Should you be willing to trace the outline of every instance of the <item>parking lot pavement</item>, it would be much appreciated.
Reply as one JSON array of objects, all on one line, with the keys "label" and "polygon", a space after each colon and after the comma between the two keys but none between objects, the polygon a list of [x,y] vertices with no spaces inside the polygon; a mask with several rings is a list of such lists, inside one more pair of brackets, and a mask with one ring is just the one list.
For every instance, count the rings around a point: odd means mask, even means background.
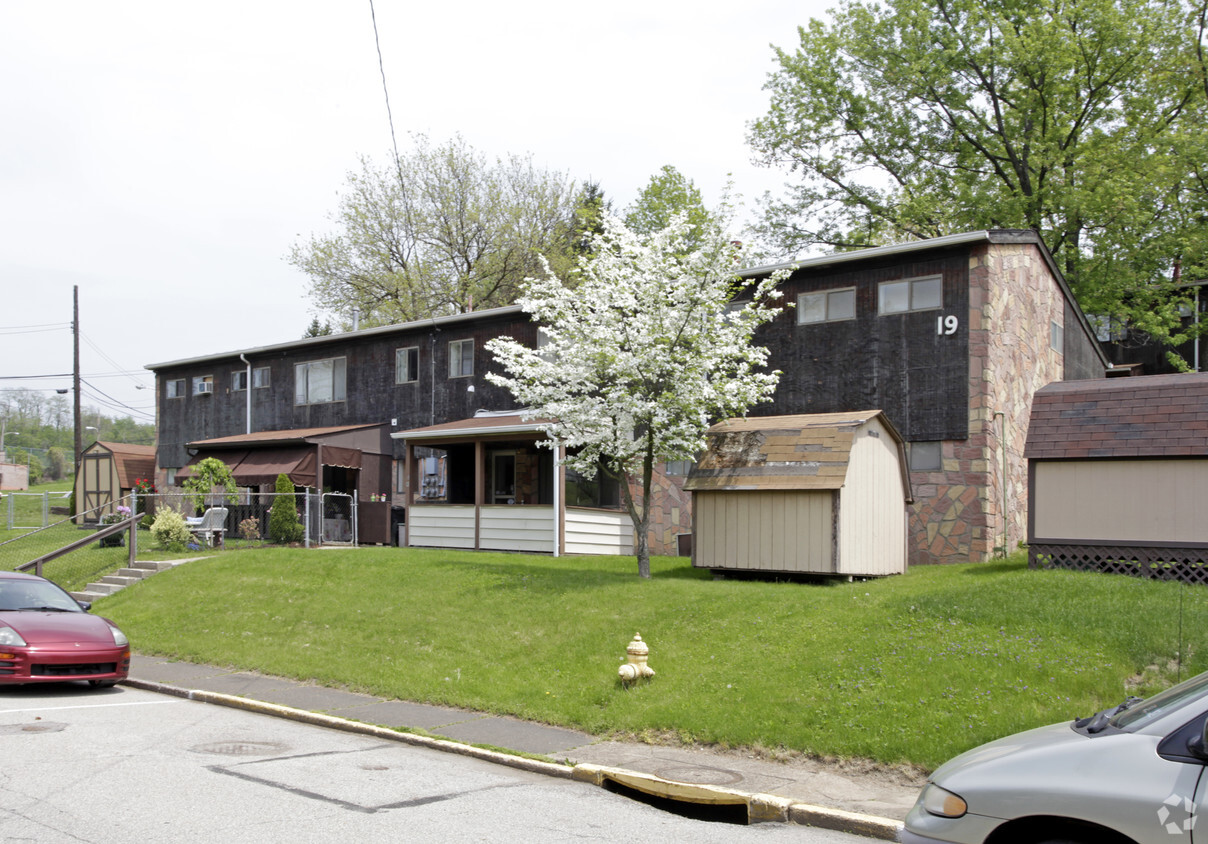
[{"label": "parking lot pavement", "polygon": [[81,683],[0,688],[0,840],[51,842],[269,842],[381,840],[544,842],[580,838],[603,841],[797,841],[853,844],[861,839],[834,832],[775,823],[746,827],[708,823],[679,817],[568,778],[556,778],[370,735],[363,735],[127,687],[96,691]]},{"label": "parking lot pavement", "polygon": [[[137,681],[229,694],[365,723],[397,728],[418,728],[455,741],[538,754],[573,765],[620,769],[691,786],[715,787],[771,797],[798,806],[798,816],[812,822],[826,823],[833,812],[836,827],[891,838],[914,802],[924,779],[919,773],[802,758],[783,761],[705,748],[670,747],[629,742],[602,741],[583,732],[453,708],[390,700],[269,676],[138,655],[133,659],[131,675]],[[867,821],[847,822],[845,812],[867,817]]]}]

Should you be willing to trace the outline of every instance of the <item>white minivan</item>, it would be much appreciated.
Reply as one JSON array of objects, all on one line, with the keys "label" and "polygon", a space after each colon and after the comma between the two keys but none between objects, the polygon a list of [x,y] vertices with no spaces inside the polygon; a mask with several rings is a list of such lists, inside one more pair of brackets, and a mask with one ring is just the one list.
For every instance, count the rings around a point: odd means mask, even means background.
[{"label": "white minivan", "polygon": [[1195,827],[1200,811],[1208,813],[1208,741],[1208,673],[1201,674],[1147,699],[1130,698],[1118,706],[1075,721],[1030,730],[977,747],[945,763],[933,773],[906,820],[899,840],[905,844],[1114,844],[1161,842],[1192,844],[1208,841],[1208,819],[1201,830]]}]

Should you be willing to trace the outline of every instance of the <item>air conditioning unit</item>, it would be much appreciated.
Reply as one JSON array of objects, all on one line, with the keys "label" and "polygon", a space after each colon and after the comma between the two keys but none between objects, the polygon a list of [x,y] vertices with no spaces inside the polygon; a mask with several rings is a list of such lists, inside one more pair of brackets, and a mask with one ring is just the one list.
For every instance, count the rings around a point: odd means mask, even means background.
[{"label": "air conditioning unit", "polygon": [[195,389],[196,394],[208,394],[213,392],[214,382],[200,382]]}]

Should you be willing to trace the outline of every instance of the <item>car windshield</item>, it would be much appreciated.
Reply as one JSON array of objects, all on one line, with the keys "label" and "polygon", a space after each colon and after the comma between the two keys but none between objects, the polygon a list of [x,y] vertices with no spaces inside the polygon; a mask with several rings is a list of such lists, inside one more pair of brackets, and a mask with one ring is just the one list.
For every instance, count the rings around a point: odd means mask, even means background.
[{"label": "car windshield", "polygon": [[1109,722],[1117,728],[1137,730],[1199,698],[1208,693],[1208,672],[1196,676],[1115,714]]},{"label": "car windshield", "polygon": [[1,579],[0,584],[0,611],[45,610],[50,611],[83,612],[82,607],[59,587],[47,581],[7,579]]}]

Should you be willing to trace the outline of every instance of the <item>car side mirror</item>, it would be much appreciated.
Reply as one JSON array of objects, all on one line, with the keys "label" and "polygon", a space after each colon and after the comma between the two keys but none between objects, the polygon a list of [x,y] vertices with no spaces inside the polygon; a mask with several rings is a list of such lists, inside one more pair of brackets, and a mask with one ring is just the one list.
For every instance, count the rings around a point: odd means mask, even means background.
[{"label": "car side mirror", "polygon": [[1205,719],[1198,734],[1192,737],[1188,742],[1188,750],[1194,757],[1208,762],[1208,719]]},{"label": "car side mirror", "polygon": [[77,600],[77,604],[86,612],[90,611],[91,607],[91,602],[85,601],[81,601]]}]

